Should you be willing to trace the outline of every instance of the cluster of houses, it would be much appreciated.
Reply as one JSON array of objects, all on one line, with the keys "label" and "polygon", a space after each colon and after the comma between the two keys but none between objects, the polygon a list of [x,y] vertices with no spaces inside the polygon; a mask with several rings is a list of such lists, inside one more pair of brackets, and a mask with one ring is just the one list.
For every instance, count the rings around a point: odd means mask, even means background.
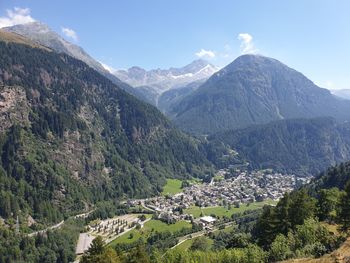
[{"label": "cluster of houses", "polygon": [[197,184],[192,185],[183,189],[183,192],[168,197],[160,196],[143,200],[145,206],[157,212],[158,218],[168,222],[183,220],[188,220],[192,219],[192,215],[187,214],[183,211],[187,208],[194,206],[204,207],[219,206],[238,206],[243,203],[249,203],[257,201],[262,201],[267,199],[276,200],[280,199],[286,192],[290,192],[298,185],[307,183],[308,178],[301,178],[288,174],[274,173],[270,171],[242,171],[234,175],[230,174],[230,170],[220,170],[217,175],[215,180],[213,180],[209,183]]}]

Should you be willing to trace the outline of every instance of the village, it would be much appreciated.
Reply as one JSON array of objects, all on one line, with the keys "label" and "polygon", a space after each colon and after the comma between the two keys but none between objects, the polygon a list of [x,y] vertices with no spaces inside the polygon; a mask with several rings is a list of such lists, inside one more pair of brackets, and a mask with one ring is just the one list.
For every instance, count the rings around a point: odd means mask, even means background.
[{"label": "village", "polygon": [[[292,191],[295,188],[308,182],[310,178],[304,178],[289,174],[276,173],[271,170],[258,170],[254,171],[242,170],[236,170],[233,174],[231,169],[220,169],[209,183],[194,181],[183,181],[179,192],[173,195],[167,194],[145,199],[131,199],[125,202],[128,206],[141,209],[145,214],[128,214],[104,220],[99,220],[90,223],[85,233],[81,233],[79,239],[76,251],[76,255],[80,255],[88,249],[93,239],[97,236],[102,236],[107,244],[111,242],[118,242],[122,236],[129,238],[145,227],[150,228],[149,224],[165,224],[169,227],[184,224],[196,225],[200,227],[197,231],[199,236],[213,231],[223,224],[230,226],[235,223],[231,219],[223,220],[223,215],[217,212],[225,210],[227,215],[240,211],[244,211],[261,207],[265,204],[273,204],[282,197],[284,193]],[[191,239],[190,236],[182,237],[183,240]]]},{"label": "village", "polygon": [[188,187],[184,187],[181,192],[171,196],[162,196],[141,200],[130,200],[129,205],[141,205],[154,211],[157,212],[159,218],[169,222],[180,220],[186,220],[193,219],[193,215],[185,211],[190,211],[193,206],[204,208],[209,207],[239,207],[240,205],[269,200],[278,200],[283,197],[284,193],[292,191],[296,187],[304,184],[308,182],[310,178],[301,178],[294,175],[278,173],[274,173],[268,170],[260,171],[242,171],[233,176],[228,176],[229,172],[226,168],[218,171],[216,176],[212,179],[210,183],[204,183],[192,184]]}]

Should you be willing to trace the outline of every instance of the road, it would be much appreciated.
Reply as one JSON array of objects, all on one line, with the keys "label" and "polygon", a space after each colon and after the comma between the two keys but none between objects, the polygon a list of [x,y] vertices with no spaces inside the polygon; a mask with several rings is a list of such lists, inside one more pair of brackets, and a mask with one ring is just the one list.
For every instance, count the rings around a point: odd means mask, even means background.
[{"label": "road", "polygon": [[46,233],[47,231],[60,228],[64,223],[65,222],[63,219],[62,221],[57,224],[56,224],[45,229],[41,230],[28,234],[28,237],[32,237],[37,235],[40,234]]},{"label": "road", "polygon": [[[52,226],[46,228],[42,230],[36,231],[32,233],[28,234],[28,237],[33,237],[39,234],[41,234],[45,233],[50,230],[58,229],[64,224],[65,220],[62,220],[62,221]],[[73,216],[69,217],[70,218],[84,218],[86,217],[96,209],[93,209],[93,210]]]},{"label": "road", "polygon": [[[179,238],[179,242],[174,246],[169,249],[173,249],[179,245],[187,240],[195,238],[203,235],[209,232],[205,230],[201,230],[203,231],[196,232]],[[236,222],[229,222],[224,224],[226,228],[227,227],[232,225]],[[210,232],[213,232],[219,230],[219,227],[214,227]]]}]

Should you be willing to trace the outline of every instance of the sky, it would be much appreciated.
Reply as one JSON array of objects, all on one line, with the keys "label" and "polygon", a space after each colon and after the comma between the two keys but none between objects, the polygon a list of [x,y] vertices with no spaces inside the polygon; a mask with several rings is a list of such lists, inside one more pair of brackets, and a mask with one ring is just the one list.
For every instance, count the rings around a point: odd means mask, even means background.
[{"label": "sky", "polygon": [[183,66],[198,58],[202,58],[222,68],[242,54],[253,53],[275,58],[301,72],[321,87],[332,89],[350,89],[350,0],[247,0],[243,1],[225,0],[127,0],[104,1],[62,0],[58,1],[36,0],[0,0],[0,27],[33,21],[41,21],[70,41],[84,48],[92,57],[114,69],[125,69],[135,65],[147,69],[177,67]]}]

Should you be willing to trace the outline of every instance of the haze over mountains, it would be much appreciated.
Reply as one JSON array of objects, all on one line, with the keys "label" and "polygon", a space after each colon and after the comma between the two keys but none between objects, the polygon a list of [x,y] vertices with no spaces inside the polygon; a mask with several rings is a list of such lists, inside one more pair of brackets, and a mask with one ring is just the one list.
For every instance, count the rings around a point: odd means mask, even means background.
[{"label": "haze over mountains", "polygon": [[350,100],[350,89],[342,89],[340,90],[331,90],[331,93],[334,95],[344,99]]}]

